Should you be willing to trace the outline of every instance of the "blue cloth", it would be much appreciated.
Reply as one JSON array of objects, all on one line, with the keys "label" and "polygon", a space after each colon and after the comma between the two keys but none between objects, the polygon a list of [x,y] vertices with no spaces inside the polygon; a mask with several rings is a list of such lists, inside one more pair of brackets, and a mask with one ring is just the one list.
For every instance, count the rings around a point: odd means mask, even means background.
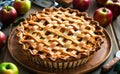
[{"label": "blue cloth", "polygon": [[3,6],[11,5],[10,6],[12,5],[14,0],[3,0],[5,1],[0,1],[0,10],[1,10]]}]

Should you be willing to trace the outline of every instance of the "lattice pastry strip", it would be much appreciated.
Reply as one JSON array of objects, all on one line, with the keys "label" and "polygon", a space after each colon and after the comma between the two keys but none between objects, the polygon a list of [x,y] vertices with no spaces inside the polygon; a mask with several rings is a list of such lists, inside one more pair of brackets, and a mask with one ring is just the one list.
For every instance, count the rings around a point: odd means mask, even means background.
[{"label": "lattice pastry strip", "polygon": [[17,28],[17,35],[15,35],[19,38],[18,40],[20,44],[22,44],[24,50],[29,50],[32,55],[38,55],[42,58],[40,59],[50,59],[53,61],[60,60],[58,59],[66,60],[66,59],[70,60],[69,58],[79,59],[84,57],[86,56],[90,56],[93,51],[95,52],[103,41],[104,33],[103,35],[102,28],[98,25],[99,24],[88,17],[87,17],[86,13],[80,12],[76,11],[78,10],[59,8],[52,8],[48,9],[44,9],[44,10],[30,15],[30,17],[25,19],[25,21],[21,22],[19,26]]}]

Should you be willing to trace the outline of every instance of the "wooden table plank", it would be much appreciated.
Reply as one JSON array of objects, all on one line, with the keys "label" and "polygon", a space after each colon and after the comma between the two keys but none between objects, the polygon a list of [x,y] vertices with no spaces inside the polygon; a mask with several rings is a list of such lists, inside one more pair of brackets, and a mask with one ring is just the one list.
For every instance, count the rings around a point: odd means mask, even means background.
[{"label": "wooden table plank", "polygon": [[120,17],[119,15],[115,21],[114,19],[113,26],[115,30],[115,34],[116,33],[119,44],[119,48],[120,46]]},{"label": "wooden table plank", "polygon": [[[112,34],[110,26],[106,27],[107,30],[110,35],[110,36],[112,40],[112,50],[111,54],[107,60],[97,68],[93,71],[90,73],[87,74],[100,74],[101,72],[101,68],[103,64],[108,62],[109,61],[113,58],[116,51],[115,49],[117,49],[117,48],[114,38],[113,34]],[[0,56],[0,60],[1,59],[4,61],[12,62],[16,64],[18,66],[20,73],[18,74],[36,74],[31,71],[25,68],[15,61],[11,56],[8,51],[7,49],[4,50],[7,50],[5,53],[7,53],[3,56]],[[93,17],[93,14],[94,12],[98,7],[95,1],[96,0],[91,0],[91,3],[89,8],[86,12],[88,13],[90,17]],[[119,34],[120,30],[120,17],[118,17],[113,23],[114,29],[115,27],[115,32],[117,33],[117,37],[119,41],[120,39],[120,32]],[[32,7],[31,10],[25,15],[21,17],[26,17],[27,16],[32,12],[38,11],[42,9],[41,8],[33,4],[32,3]],[[116,74],[116,72],[113,72],[114,67],[113,69],[106,73],[107,74]],[[7,35],[9,32],[8,28],[7,30],[5,29],[4,31]],[[2,59],[4,56],[4,60]]]}]

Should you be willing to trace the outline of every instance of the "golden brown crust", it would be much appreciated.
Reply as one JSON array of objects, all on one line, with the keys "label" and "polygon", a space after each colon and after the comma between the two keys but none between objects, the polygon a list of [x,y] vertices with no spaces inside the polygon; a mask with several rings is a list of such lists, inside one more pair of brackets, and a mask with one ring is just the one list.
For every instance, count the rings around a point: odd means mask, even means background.
[{"label": "golden brown crust", "polygon": [[21,44],[22,45],[24,50],[29,50],[32,55],[39,55],[41,59],[49,59],[53,61],[57,61],[62,60],[64,61],[69,60],[73,60],[80,59],[86,57],[88,57],[101,48],[100,47],[100,46],[103,41],[104,34],[103,33],[103,28],[99,26],[99,24],[95,21],[89,17],[88,17],[87,13],[78,11],[70,8],[56,8],[53,7],[45,9],[43,11],[37,12],[32,14],[22,22],[21,22],[17,28],[17,35],[16,35],[19,39],[18,38],[19,44]]}]

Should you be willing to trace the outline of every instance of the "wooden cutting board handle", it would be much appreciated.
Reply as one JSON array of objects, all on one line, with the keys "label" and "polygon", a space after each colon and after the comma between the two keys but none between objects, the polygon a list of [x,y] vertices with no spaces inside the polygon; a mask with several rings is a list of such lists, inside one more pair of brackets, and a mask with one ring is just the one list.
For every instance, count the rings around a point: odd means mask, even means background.
[{"label": "wooden cutting board handle", "polygon": [[104,66],[103,64],[102,70],[105,72],[109,71],[120,59],[117,57],[114,58],[106,64]]}]

